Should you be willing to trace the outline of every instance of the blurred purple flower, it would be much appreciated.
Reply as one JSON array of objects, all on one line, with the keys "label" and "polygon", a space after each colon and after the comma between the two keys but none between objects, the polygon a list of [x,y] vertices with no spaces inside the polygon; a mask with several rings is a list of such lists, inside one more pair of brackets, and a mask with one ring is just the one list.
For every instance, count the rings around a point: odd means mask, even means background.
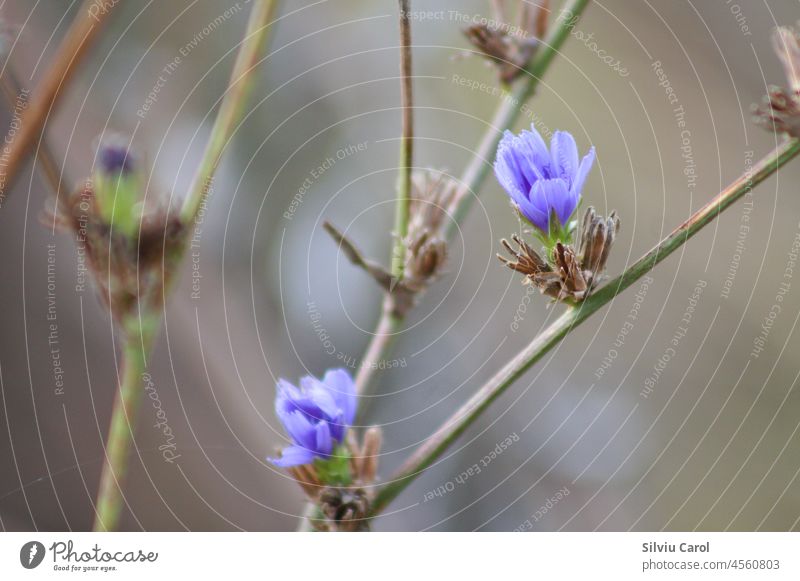
[{"label": "blurred purple flower", "polygon": [[[531,131],[523,130],[518,136],[506,131],[498,147],[496,160],[494,166],[496,177],[525,218],[547,236],[567,225],[580,201],[582,188],[594,161],[595,153],[593,146],[579,164],[577,147],[573,136],[567,132],[556,131],[552,137],[549,151],[542,137],[532,125]],[[550,218],[553,211],[560,224],[550,224]]]},{"label": "blurred purple flower", "polygon": [[134,155],[127,144],[114,139],[100,145],[98,153],[99,164],[103,171],[109,174],[126,174],[134,171]]},{"label": "blurred purple flower", "polygon": [[268,459],[274,464],[281,467],[288,467],[311,463],[316,458],[329,459],[337,446],[342,444],[347,430],[355,419],[357,400],[354,382],[345,369],[334,369],[326,372],[322,381],[308,375],[300,379],[300,389],[282,379],[277,383],[278,392],[276,398],[276,413],[294,444],[283,449],[281,458]]}]

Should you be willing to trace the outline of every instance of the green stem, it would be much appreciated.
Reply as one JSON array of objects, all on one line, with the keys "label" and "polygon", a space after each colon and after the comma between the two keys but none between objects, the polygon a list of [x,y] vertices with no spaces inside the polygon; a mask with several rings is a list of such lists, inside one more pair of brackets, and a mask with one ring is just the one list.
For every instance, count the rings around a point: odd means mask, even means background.
[{"label": "green stem", "polygon": [[752,166],[752,174],[744,175],[731,184],[620,275],[606,284],[578,306],[570,308],[537,337],[484,385],[448,420],[409,457],[396,474],[379,492],[371,508],[371,515],[376,515],[404,490],[421,472],[432,465],[441,454],[501,395],[523,374],[563,339],[567,334],[658,264],[714,219],[724,210],[800,153],[800,139],[790,139]]},{"label": "green stem", "polygon": [[[368,395],[380,368],[378,364],[389,352],[396,335],[402,328],[404,319],[393,310],[393,302],[390,297],[386,297],[383,304],[381,318],[359,368],[355,381],[358,393],[364,395]],[[364,396],[359,403],[358,409],[357,424],[362,425],[365,418],[372,398]]]},{"label": "green stem", "polygon": [[137,320],[130,328],[123,330],[122,367],[118,390],[115,397],[105,451],[105,460],[101,475],[94,527],[94,531],[111,531],[116,530],[124,501],[124,497],[121,486],[127,472],[127,461],[132,441],[136,418],[141,399],[140,389],[143,375],[146,369],[146,356],[151,347],[153,333],[143,334]]},{"label": "green stem", "polygon": [[252,85],[253,73],[260,59],[271,25],[273,13],[277,5],[277,0],[257,0],[253,6],[244,39],[241,44],[224,98],[207,143],[203,158],[194,179],[192,186],[181,210],[181,220],[187,224],[193,220],[209,190],[215,173],[225,149],[240,121],[247,96]]},{"label": "green stem", "polygon": [[400,53],[401,87],[402,123],[398,169],[398,177],[396,190],[397,196],[394,231],[395,238],[391,258],[391,274],[395,283],[403,278],[406,249],[406,238],[408,229],[411,195],[411,176],[413,161],[413,99],[410,14],[410,0],[399,0],[400,16]]}]

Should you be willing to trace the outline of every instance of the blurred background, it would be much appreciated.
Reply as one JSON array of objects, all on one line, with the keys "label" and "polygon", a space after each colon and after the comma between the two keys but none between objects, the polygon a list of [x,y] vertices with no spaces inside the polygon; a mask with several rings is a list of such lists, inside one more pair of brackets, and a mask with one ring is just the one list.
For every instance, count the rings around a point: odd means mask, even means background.
[{"label": "blurred background", "polygon": [[[245,119],[224,159],[203,217],[194,277],[187,260],[149,366],[157,397],[174,436],[177,461],[165,462],[154,406],[143,404],[130,469],[122,527],[128,530],[293,530],[302,507],[302,493],[289,477],[264,461],[287,441],[273,413],[274,381],[359,363],[378,315],[381,295],[364,273],[350,265],[320,228],[323,219],[333,220],[371,257],[388,262],[400,124],[396,3],[388,1],[285,1]],[[800,230],[799,163],[794,161],[656,268],[647,284],[636,284],[579,328],[516,384],[374,523],[377,530],[797,530],[800,517],[799,358],[800,280],[783,277]],[[617,274],[777,144],[777,138],[751,124],[749,108],[773,84],[786,84],[769,40],[772,29],[800,18],[798,2],[627,2],[592,2],[538,89],[516,131],[538,118],[540,129],[569,129],[583,152],[594,144],[598,158],[584,191],[585,202],[622,216],[622,228],[607,271]],[[0,522],[3,530],[82,530],[89,529],[116,379],[115,330],[89,284],[81,288],[74,237],[42,227],[38,217],[52,191],[31,162],[0,210],[0,238],[6,263],[1,285]],[[190,184],[246,23],[248,3],[199,0],[191,2],[124,2],[47,124],[47,138],[63,165],[67,184],[77,183],[90,172],[95,137],[110,130],[132,134],[150,173],[150,191],[180,198]],[[395,366],[382,372],[369,417],[385,431],[380,474],[385,477],[476,389],[560,313],[495,259],[500,240],[521,228],[503,192],[491,177],[480,192],[451,249],[447,272],[425,295],[395,345]],[[461,31],[474,17],[490,16],[488,2],[413,1],[417,165],[460,174],[501,100],[494,71],[471,55]],[[1,9],[17,40],[5,63],[27,88],[36,85],[78,7],[77,2],[8,0]],[[59,352],[64,387],[56,386],[52,349]],[[762,327],[777,304],[780,310],[766,333]],[[161,75],[163,85],[143,110]],[[48,258],[56,273],[48,282]]]}]

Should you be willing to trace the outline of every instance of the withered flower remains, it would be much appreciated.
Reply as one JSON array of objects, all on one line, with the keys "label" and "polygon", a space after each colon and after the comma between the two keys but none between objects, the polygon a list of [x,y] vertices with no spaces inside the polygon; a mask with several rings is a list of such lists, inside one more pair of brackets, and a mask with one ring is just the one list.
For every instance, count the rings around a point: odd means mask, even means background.
[{"label": "withered flower remains", "polygon": [[430,171],[414,172],[411,206],[409,211],[410,219],[406,242],[405,275],[404,282],[411,290],[418,292],[424,289],[431,280],[440,274],[446,260],[447,250],[445,227],[459,201],[463,194],[454,182],[442,173]]},{"label": "withered flower remains", "polygon": [[577,254],[572,246],[558,242],[549,260],[545,259],[517,235],[512,236],[516,249],[506,240],[501,241],[514,259],[510,260],[498,254],[498,258],[510,268],[525,275],[524,283],[538,286],[541,292],[557,300],[566,300],[579,301],[585,299],[600,280],[612,245],[619,228],[620,222],[616,212],[612,212],[607,218],[597,215],[593,207],[589,207],[585,213],[579,236],[579,250]]},{"label": "withered flower remains", "polygon": [[768,94],[763,99],[761,104],[753,106],[754,118],[757,123],[766,129],[790,135],[794,137],[800,137],[800,36],[797,31],[789,27],[779,27],[774,32],[772,38],[773,47],[783,66],[787,81],[787,88],[771,86]]},{"label": "withered flower remains", "polygon": [[496,66],[501,82],[510,83],[522,73],[530,61],[538,45],[538,41],[544,36],[546,26],[549,1],[541,0],[536,6],[528,0],[519,0],[518,4],[516,24],[512,24],[506,13],[504,2],[500,0],[493,0],[493,18],[472,25],[465,29],[464,33],[469,41]]},{"label": "withered flower remains", "polygon": [[365,270],[387,294],[392,303],[394,312],[401,316],[411,308],[419,295],[442,270],[447,257],[446,232],[447,224],[464,193],[454,182],[442,173],[430,171],[414,172],[409,211],[409,227],[405,238],[404,277],[397,280],[381,265],[364,257],[351,241],[328,221],[323,224],[325,229],[337,243],[351,262]]},{"label": "withered flower remains", "polygon": [[101,141],[98,148],[96,166],[91,178],[75,191],[59,197],[52,218],[58,226],[74,233],[79,243],[83,244],[91,271],[101,299],[111,310],[113,316],[123,324],[131,317],[138,317],[138,312],[150,313],[162,303],[165,274],[172,271],[171,267],[178,256],[180,244],[185,230],[179,219],[158,201],[152,202],[150,208],[144,208],[140,163],[127,142],[121,136],[113,135]]}]

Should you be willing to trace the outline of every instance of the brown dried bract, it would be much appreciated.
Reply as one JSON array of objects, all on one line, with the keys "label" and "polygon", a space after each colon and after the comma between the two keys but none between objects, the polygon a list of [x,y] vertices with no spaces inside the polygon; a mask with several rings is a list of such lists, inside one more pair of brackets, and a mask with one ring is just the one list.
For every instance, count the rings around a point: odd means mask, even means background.
[{"label": "brown dried bract", "polygon": [[348,432],[346,442],[350,457],[350,472],[353,484],[346,486],[329,486],[321,481],[314,464],[294,466],[287,469],[311,502],[319,508],[318,514],[310,519],[314,528],[323,531],[336,531],[347,532],[368,530],[368,512],[373,495],[371,491],[377,478],[378,461],[382,442],[382,431],[378,426],[372,426],[365,431],[361,445],[357,441],[352,429]]},{"label": "brown dried bract", "polygon": [[98,217],[92,185],[90,180],[71,194],[62,195],[49,218],[55,225],[74,234],[78,240],[83,242],[88,263],[98,290],[99,297],[110,309],[114,317],[121,321],[127,316],[135,314],[138,307],[155,308],[159,307],[164,296],[163,287],[166,275],[172,271],[185,230],[178,218],[161,209],[149,212],[144,217],[137,237],[129,238],[115,232]]},{"label": "brown dried bract", "polygon": [[368,514],[370,505],[366,493],[363,489],[350,487],[345,488],[337,487],[327,487],[321,492],[318,505],[323,519],[312,519],[312,523],[318,530],[340,532],[363,532],[369,530]]},{"label": "brown dried bract", "polygon": [[421,292],[443,269],[447,256],[447,248],[445,226],[448,218],[452,219],[452,214],[463,195],[456,183],[441,172],[426,171],[414,173],[413,178],[412,197],[409,210],[410,219],[406,242],[405,273],[402,283],[415,293]]},{"label": "brown dried bract", "polygon": [[409,228],[405,238],[404,277],[396,280],[382,265],[365,257],[351,241],[330,222],[324,222],[323,226],[350,261],[368,273],[387,294],[392,303],[392,312],[402,317],[411,309],[420,293],[441,273],[447,258],[446,225],[464,192],[441,172],[425,171],[414,173],[409,212]]},{"label": "brown dried bract", "polygon": [[497,67],[500,79],[504,83],[510,83],[524,71],[533,56],[538,45],[538,39],[543,38],[547,26],[548,0],[542,0],[537,7],[526,0],[520,0],[517,12],[516,24],[510,23],[505,12],[504,2],[494,1],[494,16],[492,22],[472,25],[463,31],[470,43],[474,46]]},{"label": "brown dried bract", "polygon": [[498,254],[498,258],[510,268],[524,275],[526,284],[533,284],[539,288],[541,292],[557,300],[583,301],[600,280],[620,224],[618,216],[613,211],[607,218],[597,215],[593,207],[589,207],[585,213],[579,239],[579,254],[571,246],[557,243],[550,261],[545,260],[542,256],[517,235],[511,237],[519,249],[517,250],[506,240],[501,241],[514,259],[510,260]]},{"label": "brown dried bract", "polygon": [[787,88],[772,86],[760,104],[753,105],[754,121],[763,128],[780,133],[785,133],[794,137],[800,137],[800,37],[796,31],[789,27],[778,27],[772,35],[773,48],[783,67],[787,81]]}]

